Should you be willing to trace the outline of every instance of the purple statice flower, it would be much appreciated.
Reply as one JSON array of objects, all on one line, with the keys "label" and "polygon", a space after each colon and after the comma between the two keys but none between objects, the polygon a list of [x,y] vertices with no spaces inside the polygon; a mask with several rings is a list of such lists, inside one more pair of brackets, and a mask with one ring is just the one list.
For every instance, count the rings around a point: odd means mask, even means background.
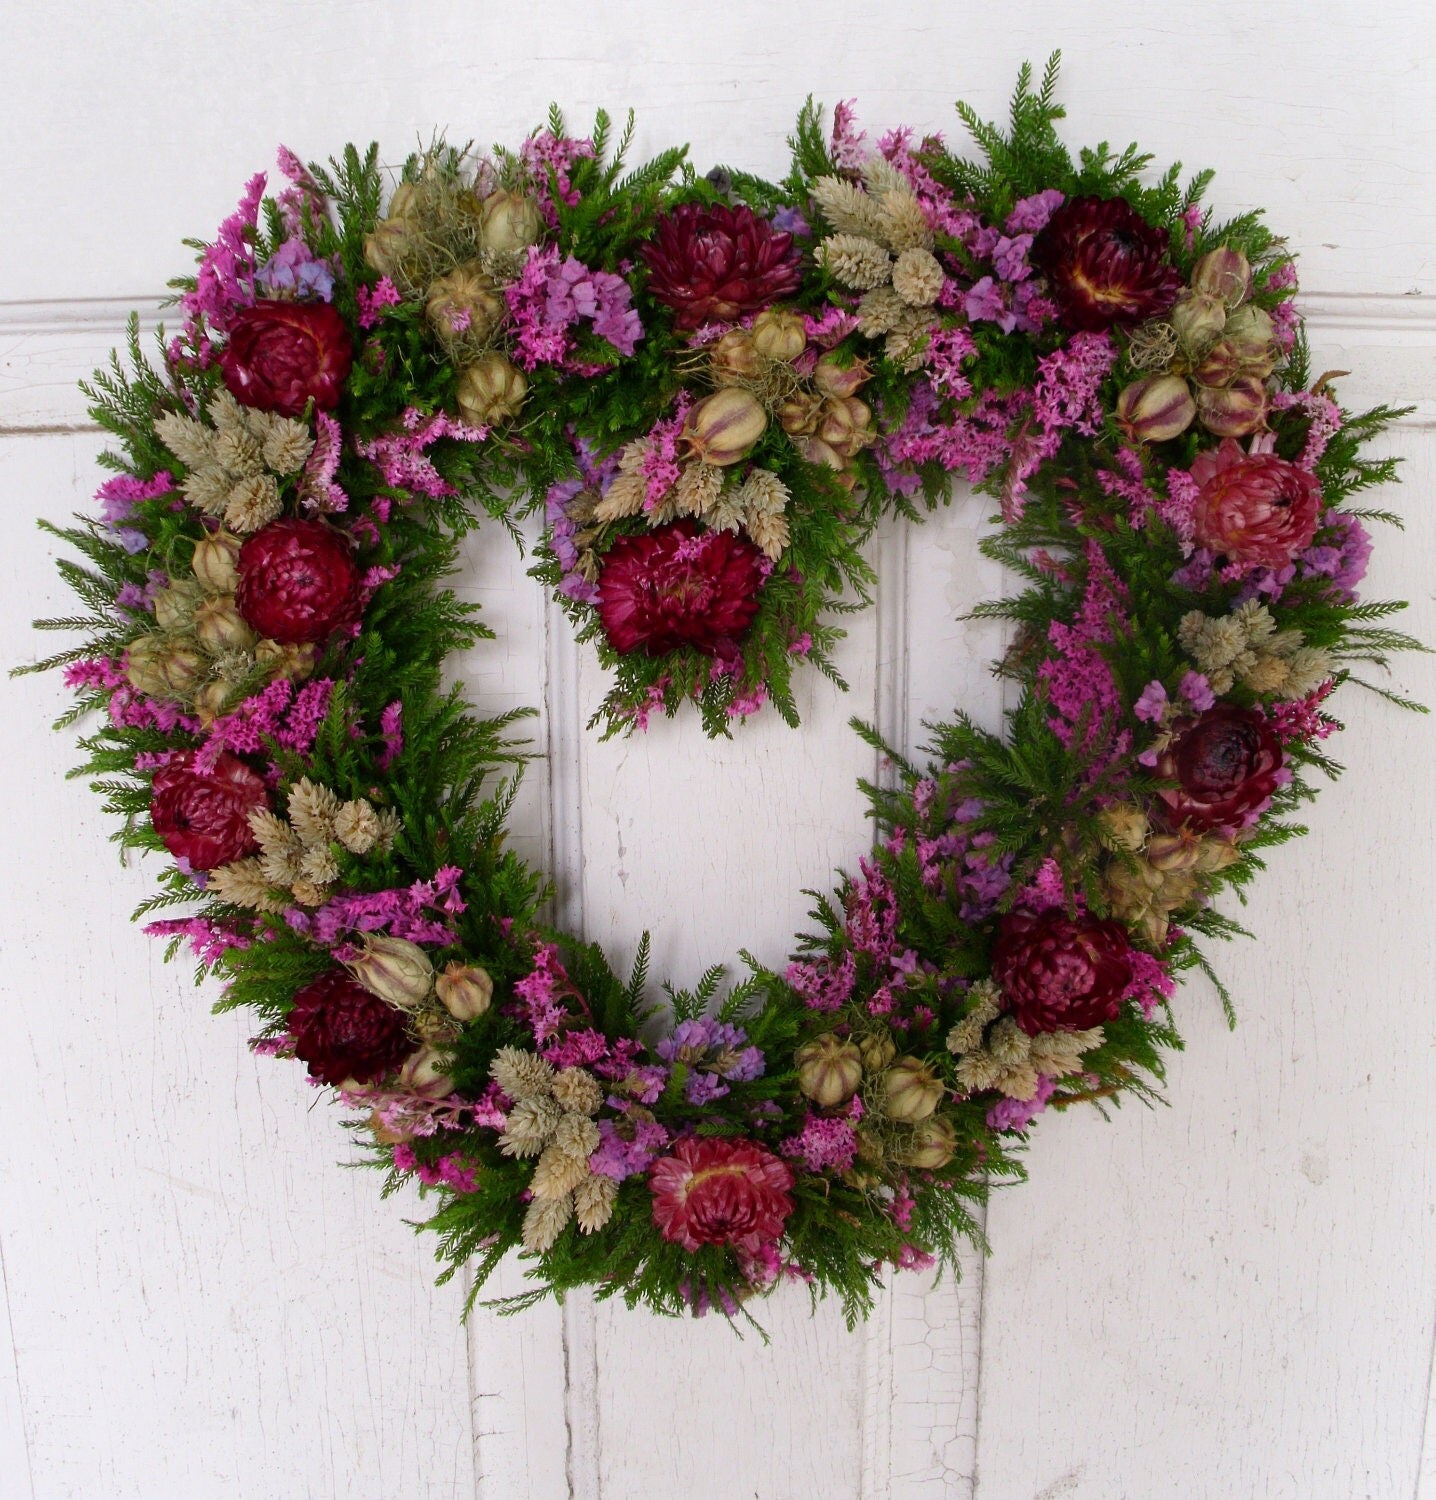
[{"label": "purple statice flower", "polygon": [[628,1177],[645,1172],[654,1160],[667,1148],[671,1138],[669,1132],[655,1121],[632,1116],[620,1123],[604,1118],[597,1123],[602,1143],[588,1159],[591,1172],[622,1182]]},{"label": "purple statice flower", "polygon": [[111,722],[118,727],[133,728],[155,728],[166,734],[182,731],[191,734],[198,734],[203,730],[198,719],[182,712],[176,704],[146,697],[123,684],[114,691],[106,708]]},{"label": "purple statice flower", "polygon": [[529,247],[527,263],[518,280],[505,289],[505,298],[515,326],[513,359],[527,371],[547,363],[572,372],[580,368],[571,358],[573,346],[570,330],[586,319],[595,333],[623,355],[632,355],[644,332],[627,282],[617,274],[590,269],[571,255],[562,260],[556,246]]},{"label": "purple statice flower", "polygon": [[1357,585],[1364,579],[1372,549],[1371,537],[1359,518],[1331,510],[1324,519],[1319,537],[1327,538],[1299,555],[1298,561],[1303,577],[1327,577],[1331,584],[1330,592],[1342,603],[1351,604],[1357,601]]},{"label": "purple statice flower", "polygon": [[211,766],[224,749],[244,756],[260,753],[271,740],[300,754],[307,754],[312,748],[320,726],[327,715],[334,684],[332,678],[315,678],[296,691],[295,684],[282,677],[246,700],[229,713],[216,718],[210,725],[199,763]]},{"label": "purple statice flower", "polygon": [[111,690],[123,687],[127,680],[122,665],[118,662],[103,658],[77,660],[63,669],[63,679],[65,687],[73,689],[101,688]]},{"label": "purple statice flower", "polygon": [[779,1149],[783,1155],[801,1160],[808,1171],[819,1174],[826,1171],[843,1172],[849,1170],[855,1162],[858,1144],[856,1130],[850,1120],[809,1115],[805,1120],[802,1130],[782,1142]]},{"label": "purple statice flower", "polygon": [[1054,212],[1065,200],[1065,195],[1058,189],[1049,189],[1019,200],[1014,206],[1006,222],[1006,228],[1009,234],[1028,232],[1034,233],[1044,228]]},{"label": "purple statice flower", "polygon": [[1038,1115],[1044,1111],[1056,1088],[1056,1078],[1040,1074],[1036,1091],[1031,1099],[1024,1101],[1007,1098],[1000,1099],[987,1113],[986,1122],[990,1129],[1005,1132],[1019,1132],[1027,1130]]},{"label": "purple statice flower", "polygon": [[1030,234],[1020,234],[1012,237],[1004,236],[998,239],[993,251],[992,262],[994,269],[1001,280],[1011,283],[1023,281],[1032,275],[1032,268],[1028,261],[1028,255],[1034,236]]},{"label": "purple statice flower", "polygon": [[447,498],[458,493],[440,474],[425,451],[436,442],[445,438],[468,442],[482,442],[488,437],[488,429],[469,425],[440,412],[426,417],[415,408],[409,408],[404,415],[401,429],[357,443],[358,453],[377,467],[385,484],[394,489],[434,499]]},{"label": "purple statice flower", "polygon": [[1151,723],[1161,723],[1165,717],[1169,701],[1165,686],[1158,680],[1153,679],[1146,685],[1133,706],[1133,713],[1140,721]]},{"label": "purple statice flower", "polygon": [[185,340],[193,349],[203,336],[204,326],[221,333],[228,332],[234,313],[255,303],[253,243],[257,231],[258,213],[267,179],[261,172],[249,180],[235,213],[221,223],[214,242],[204,249],[196,276],[195,290],[183,294],[180,301],[187,317]]},{"label": "purple statice flower", "polygon": [[727,1082],[750,1082],[763,1075],[766,1061],[760,1048],[748,1045],[746,1033],[740,1028],[709,1017],[681,1021],[671,1035],[658,1043],[655,1049],[657,1056],[670,1065],[682,1063],[691,1071],[684,1089],[688,1102],[695,1105],[707,1103],[728,1093]]},{"label": "purple statice flower", "polygon": [[996,323],[1004,332],[1012,332],[1016,325],[1016,319],[1000,284],[989,275],[978,280],[962,297],[962,309],[969,322],[987,321]]},{"label": "purple statice flower", "polygon": [[303,238],[292,238],[284,241],[264,265],[255,272],[255,282],[270,292],[288,292],[296,296],[332,301],[335,265],[331,258],[317,258]]},{"label": "purple statice flower", "polygon": [[1134,531],[1143,529],[1160,504],[1159,497],[1148,488],[1144,468],[1139,454],[1133,449],[1123,446],[1116,451],[1116,470],[1098,469],[1096,479],[1103,492],[1126,501],[1129,508],[1127,518]]},{"label": "purple statice flower", "polygon": [[771,221],[775,230],[793,235],[799,238],[810,238],[814,232],[808,222],[796,207],[784,206],[775,211]]},{"label": "purple statice flower", "polygon": [[1180,695],[1194,711],[1201,713],[1213,707],[1216,699],[1207,677],[1202,673],[1195,671],[1189,671],[1183,677],[1179,687]]},{"label": "purple statice flower", "polygon": [[162,470],[148,480],[142,480],[127,474],[117,475],[104,482],[94,496],[99,503],[101,524],[111,528],[117,528],[132,515],[135,506],[141,502],[172,493],[177,486],[169,470]]},{"label": "purple statice flower", "polygon": [[838,962],[825,956],[814,960],[801,960],[788,964],[784,977],[786,982],[810,1009],[821,1011],[837,1011],[851,999],[856,979],[855,959],[851,952],[845,952]]}]

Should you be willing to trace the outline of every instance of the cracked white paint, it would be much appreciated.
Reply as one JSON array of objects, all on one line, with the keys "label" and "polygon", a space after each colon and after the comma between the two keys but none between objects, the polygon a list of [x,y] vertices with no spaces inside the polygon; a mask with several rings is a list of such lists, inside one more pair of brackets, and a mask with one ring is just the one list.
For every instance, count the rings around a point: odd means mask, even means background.
[{"label": "cracked white paint", "polygon": [[[986,1217],[996,1258],[967,1261],[962,1285],[899,1277],[863,1333],[790,1287],[765,1309],[769,1347],[712,1322],[668,1326],[582,1297],[507,1320],[481,1308],[459,1328],[463,1287],[433,1290],[428,1247],[401,1224],[414,1200],[378,1202],[372,1178],[334,1169],[343,1138],[296,1074],[247,1055],[242,1020],[223,1020],[126,922],[145,879],[108,861],[94,798],[62,777],[72,752],[44,727],[65,701],[56,682],[6,681],[7,771],[0,799],[13,885],[0,1018],[11,1100],[1,1161],[0,1492],[8,1500],[292,1497],[763,1500],[1104,1500],[1256,1495],[1317,1500],[1436,1494],[1436,1421],[1426,1419],[1433,1327],[1429,1080],[1433,789],[1429,725],[1358,700],[1339,752],[1353,770],[1313,814],[1314,837],[1280,852],[1247,917],[1264,940],[1223,956],[1244,1016],[1234,1039],[1196,987],[1180,1004],[1191,1049],[1173,1066],[1172,1110],[1065,1118],[1038,1132],[1028,1187],[998,1196]],[[1072,139],[1139,137],[1157,156],[1219,166],[1214,198],[1225,213],[1262,203],[1303,252],[1317,366],[1349,369],[1345,398],[1417,403],[1393,445],[1411,457],[1404,542],[1383,536],[1375,588],[1418,600],[1416,627],[1434,640],[1430,493],[1436,474],[1436,213],[1426,87],[1433,21],[1413,0],[1361,12],[1335,0],[1294,8],[1211,0],[1198,28],[1124,0],[1081,15],[1047,1],[997,17],[919,0],[813,8],[636,0],[619,13],[569,2],[491,16],[453,0],[414,9],[256,0],[241,11],[73,0],[8,17],[0,109],[16,147],[0,161],[6,216],[0,286],[0,592],[16,657],[30,616],[66,608],[32,519],[83,506],[98,446],[73,385],[119,336],[123,306],[179,269],[179,237],[213,228],[279,138],[306,155],[371,132],[396,154],[440,121],[456,134],[515,141],[556,96],[578,123],[598,104],[639,107],[639,148],[692,138],[697,156],[782,173],[784,136],[800,96],[856,97],[870,123],[955,129],[954,96],[999,114],[1018,62],[1063,45]],[[655,930],[655,972],[684,983],[743,943],[779,963],[808,902],[866,841],[854,777],[878,769],[844,724],[860,713],[907,749],[957,701],[994,726],[1003,704],[988,668],[1001,632],[954,618],[1002,583],[975,549],[987,504],[962,494],[926,528],[876,539],[884,586],[842,651],[848,698],[815,676],[802,683],[803,732],[755,719],[728,744],[705,744],[690,718],[604,745],[583,730],[604,684],[496,527],[470,540],[462,586],[499,634],[455,666],[486,706],[545,705],[514,821],[514,847],[558,873],[557,912],[626,962],[644,926]],[[134,83],[181,58],[185,85],[162,104]],[[1429,663],[1402,663],[1397,685],[1436,700]],[[522,1292],[522,1267],[507,1264],[489,1292]]]}]

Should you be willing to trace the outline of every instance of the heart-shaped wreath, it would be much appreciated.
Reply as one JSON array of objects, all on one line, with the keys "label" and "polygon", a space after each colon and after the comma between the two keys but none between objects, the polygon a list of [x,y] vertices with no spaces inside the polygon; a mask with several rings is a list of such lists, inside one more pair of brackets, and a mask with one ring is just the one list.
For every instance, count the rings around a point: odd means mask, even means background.
[{"label": "heart-shaped wreath", "polygon": [[[677,149],[629,172],[605,120],[575,139],[556,115],[518,149],[481,157],[440,144],[410,160],[385,208],[376,148],[308,169],[284,151],[277,199],[257,176],[179,291],[184,328],[149,364],[137,344],[89,387],[97,419],[120,440],[97,519],[58,533],[89,560],[59,565],[89,609],[86,643],[52,659],[102,726],[81,741],[124,848],[164,850],[175,860],[142,912],[264,1023],[256,1051],[300,1059],[360,1115],[354,1129],[377,1165],[432,1192],[444,1275],[472,1260],[475,1289],[512,1248],[533,1257],[534,1297],[586,1284],[665,1313],[723,1310],[789,1276],[863,1314],[884,1265],[950,1264],[989,1186],[1022,1175],[1013,1153],[1044,1109],[1150,1090],[1160,1081],[1177,974],[1208,966],[1198,942],[1240,930],[1210,900],[1251,880],[1328,760],[1326,699],[1358,662],[1415,644],[1380,623],[1400,605],[1357,602],[1373,516],[1346,503],[1394,472],[1361,449],[1396,413],[1346,414],[1308,369],[1290,255],[1253,214],[1217,224],[1174,170],[1145,186],[1145,156],[1063,149],[1051,65],[1039,88],[1023,72],[1006,129],[959,110],[986,158],[975,164],[900,129],[869,145],[844,105],[826,135],[811,105],[800,116],[783,184],[722,170],[698,178]],[[624,981],[600,950],[541,921],[546,882],[503,846],[505,819],[523,757],[511,715],[481,719],[440,682],[446,658],[487,632],[443,584],[477,507],[504,521],[526,502],[545,507],[547,528],[537,568],[612,673],[603,730],[629,733],[695,699],[710,734],[770,703],[795,723],[790,676],[804,662],[833,675],[831,610],[866,602],[863,544],[882,515],[942,499],[954,475],[999,499],[1002,524],[985,546],[1025,587],[984,611],[1014,625],[1002,670],[1021,690],[1000,738],[960,716],[932,728],[932,761],[869,791],[880,837],[781,974],[757,965],[720,1000],[721,969],[658,1009],[645,1000],[645,952]]]}]

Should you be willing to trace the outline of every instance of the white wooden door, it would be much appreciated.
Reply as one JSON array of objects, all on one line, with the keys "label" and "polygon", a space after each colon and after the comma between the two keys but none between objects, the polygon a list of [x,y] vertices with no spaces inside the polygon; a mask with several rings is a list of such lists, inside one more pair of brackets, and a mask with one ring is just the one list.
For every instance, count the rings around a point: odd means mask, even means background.
[{"label": "white wooden door", "polygon": [[[74,750],[45,727],[65,701],[57,681],[4,681],[6,893],[0,962],[0,1496],[5,1500],[254,1500],[258,1497],[777,1500],[1040,1500],[1436,1497],[1436,1422],[1427,1422],[1436,1299],[1430,1022],[1436,823],[1430,724],[1351,692],[1338,753],[1351,771],[1312,814],[1312,837],[1279,853],[1245,917],[1261,937],[1222,956],[1242,1020],[1229,1036],[1214,997],[1193,984],[1179,1001],[1189,1049],[1171,1068],[1170,1108],[1046,1120],[1028,1158],[1031,1182],[996,1199],[986,1221],[996,1252],[954,1287],[901,1276],[863,1331],[788,1291],[765,1308],[772,1343],[736,1339],[720,1320],[671,1325],[578,1298],[506,1321],[482,1310],[460,1327],[461,1286],[434,1291],[429,1247],[404,1226],[414,1201],[379,1202],[371,1176],[337,1169],[346,1141],[296,1070],[249,1055],[242,1018],[209,1018],[211,999],[126,921],[147,877],[114,864],[92,794],[62,777]],[[1407,458],[1404,537],[1382,536],[1369,591],[1413,600],[1409,626],[1436,642],[1436,260],[1434,28],[1424,3],[1105,6],[762,2],[493,5],[253,0],[244,5],[67,1],[6,11],[0,66],[0,592],[8,663],[38,655],[25,623],[64,606],[36,520],[86,505],[100,442],[73,387],[185,262],[181,236],[209,233],[280,140],[307,157],[374,136],[395,159],[432,131],[513,143],[558,99],[577,123],[598,106],[639,109],[641,148],[689,139],[696,159],[778,174],[801,98],[856,98],[867,122],[958,131],[953,99],[999,114],[1021,61],[1062,46],[1070,142],[1140,140],[1157,158],[1219,169],[1212,200],[1231,213],[1262,204],[1299,250],[1317,368],[1346,369],[1345,401],[1412,403],[1389,446]],[[878,608],[854,619],[840,664],[854,691],[808,684],[800,733],[759,720],[715,746],[687,718],[605,745],[582,732],[601,683],[498,530],[477,537],[464,583],[499,634],[462,665],[484,708],[536,703],[544,751],[515,820],[521,850],[556,871],[567,916],[622,959],[651,926],[657,970],[681,983],[743,944],[776,964],[805,918],[804,886],[821,887],[867,843],[855,778],[876,769],[844,725],[857,712],[908,748],[957,702],[994,725],[1003,706],[985,667],[999,640],[954,618],[1001,583],[975,549],[986,506],[963,493],[930,525],[880,537]],[[1431,663],[1408,660],[1392,685],[1436,701]]]}]

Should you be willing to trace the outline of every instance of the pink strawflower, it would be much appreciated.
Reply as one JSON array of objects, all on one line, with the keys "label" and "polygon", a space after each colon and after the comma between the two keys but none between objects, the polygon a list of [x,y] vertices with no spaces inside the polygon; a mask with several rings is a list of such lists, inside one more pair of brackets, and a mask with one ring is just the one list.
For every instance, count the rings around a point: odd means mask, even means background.
[{"label": "pink strawflower", "polygon": [[753,1256],[780,1237],[794,1203],[790,1194],[794,1179],[792,1171],[782,1160],[753,1141],[744,1139],[687,1137],[674,1144],[671,1154],[655,1162],[649,1173],[654,1221],[664,1238],[693,1253],[706,1244],[730,1244]]}]

